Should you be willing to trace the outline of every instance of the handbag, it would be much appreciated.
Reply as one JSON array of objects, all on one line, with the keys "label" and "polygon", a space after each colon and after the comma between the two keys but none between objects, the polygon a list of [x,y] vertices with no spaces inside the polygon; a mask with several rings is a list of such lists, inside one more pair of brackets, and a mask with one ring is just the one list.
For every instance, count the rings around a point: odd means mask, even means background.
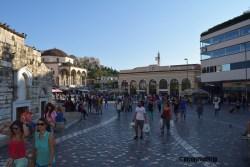
[{"label": "handbag", "polygon": [[143,132],[148,133],[150,132],[150,127],[148,123],[146,123],[143,127]]},{"label": "handbag", "polygon": [[134,121],[130,123],[130,128],[134,128],[135,126],[135,122]]},{"label": "handbag", "polygon": [[163,119],[160,119],[160,127],[164,126],[163,125]]}]

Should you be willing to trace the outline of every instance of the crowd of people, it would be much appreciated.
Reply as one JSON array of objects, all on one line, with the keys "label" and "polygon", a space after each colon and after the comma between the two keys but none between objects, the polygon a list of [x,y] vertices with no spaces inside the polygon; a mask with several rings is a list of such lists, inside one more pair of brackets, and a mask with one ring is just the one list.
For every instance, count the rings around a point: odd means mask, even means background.
[{"label": "crowd of people", "polygon": [[[56,106],[51,103],[47,103],[45,110],[41,118],[39,118],[35,124],[32,120],[32,113],[28,111],[23,112],[20,118],[12,123],[9,127],[9,131],[5,132],[0,131],[0,133],[4,133],[10,136],[8,147],[9,158],[7,166],[24,167],[29,166],[44,167],[42,166],[50,167],[55,166],[55,132],[59,125],[64,125],[67,120],[65,119],[62,107],[60,105]],[[172,119],[177,122],[180,121],[185,121],[187,117],[187,111],[188,105],[192,106],[189,99],[185,97],[180,97],[176,96],[170,97],[166,95],[161,96],[157,95],[151,95],[140,97],[135,97],[128,95],[123,96],[117,96],[115,103],[115,107],[119,120],[121,116],[121,112],[127,113],[128,112],[133,112],[132,124],[135,132],[134,140],[143,139],[146,125],[147,125],[147,129],[150,121],[159,121],[160,123],[159,129],[162,135],[164,135],[165,131],[170,132],[170,122]],[[84,96],[72,97],[68,95],[63,105],[66,112],[71,112],[73,111],[81,113],[81,120],[86,120],[86,118],[90,113],[99,114],[103,114],[103,108],[108,108],[108,99],[105,95],[89,94]],[[221,97],[214,97],[213,101],[214,111],[214,116],[218,118],[221,108]],[[204,105],[202,99],[195,100],[196,106],[195,110],[199,119],[202,118]],[[27,149],[26,145],[27,137],[29,137],[32,136],[34,141],[32,147],[32,151]],[[246,130],[243,135],[250,137],[250,122],[248,122]],[[158,112],[159,117],[154,119],[154,112]]]},{"label": "crowd of people", "polygon": [[[51,103],[48,103],[45,108],[45,110],[41,117],[34,124],[32,117],[32,112],[26,110],[21,114],[20,118],[11,123],[8,131],[3,131],[4,127],[0,129],[0,133],[4,134],[9,136],[8,149],[9,158],[7,162],[7,167],[25,167],[29,166],[33,167],[51,167],[55,166],[55,143],[54,134],[57,123],[64,122],[66,121],[64,117],[62,109],[60,106],[56,106]],[[28,143],[32,143],[31,149],[27,147]]]}]

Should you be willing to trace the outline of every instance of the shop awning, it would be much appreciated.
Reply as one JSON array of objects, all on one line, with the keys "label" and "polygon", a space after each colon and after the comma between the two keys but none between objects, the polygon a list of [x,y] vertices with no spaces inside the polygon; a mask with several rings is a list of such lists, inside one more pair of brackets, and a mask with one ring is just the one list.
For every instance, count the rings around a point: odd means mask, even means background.
[{"label": "shop awning", "polygon": [[52,93],[62,93],[63,91],[59,89],[53,88],[52,91]]}]

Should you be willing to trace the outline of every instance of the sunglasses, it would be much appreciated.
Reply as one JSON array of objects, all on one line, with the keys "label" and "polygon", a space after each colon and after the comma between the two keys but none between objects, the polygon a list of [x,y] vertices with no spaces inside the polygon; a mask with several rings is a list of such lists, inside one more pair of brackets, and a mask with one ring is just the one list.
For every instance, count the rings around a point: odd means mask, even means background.
[{"label": "sunglasses", "polygon": [[38,123],[35,125],[40,126],[44,126],[46,124],[42,123]]}]

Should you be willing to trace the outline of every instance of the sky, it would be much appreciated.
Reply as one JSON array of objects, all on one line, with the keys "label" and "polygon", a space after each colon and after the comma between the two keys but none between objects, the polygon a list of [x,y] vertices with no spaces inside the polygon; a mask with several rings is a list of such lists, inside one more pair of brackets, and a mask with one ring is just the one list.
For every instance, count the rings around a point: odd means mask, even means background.
[{"label": "sky", "polygon": [[169,65],[186,64],[185,58],[187,58],[189,63],[200,63],[200,34],[210,28],[232,18],[240,15],[245,11],[250,9],[250,0],[145,0],[10,0],[1,2],[0,18],[0,22],[8,24],[12,28],[19,32],[27,33],[26,44],[33,46],[40,50],[55,48],[61,49],[70,55],[72,54],[79,57],[88,56],[92,56],[100,59],[101,64],[119,70],[127,69],[156,64],[155,58],[159,50],[161,57],[161,65]]}]

